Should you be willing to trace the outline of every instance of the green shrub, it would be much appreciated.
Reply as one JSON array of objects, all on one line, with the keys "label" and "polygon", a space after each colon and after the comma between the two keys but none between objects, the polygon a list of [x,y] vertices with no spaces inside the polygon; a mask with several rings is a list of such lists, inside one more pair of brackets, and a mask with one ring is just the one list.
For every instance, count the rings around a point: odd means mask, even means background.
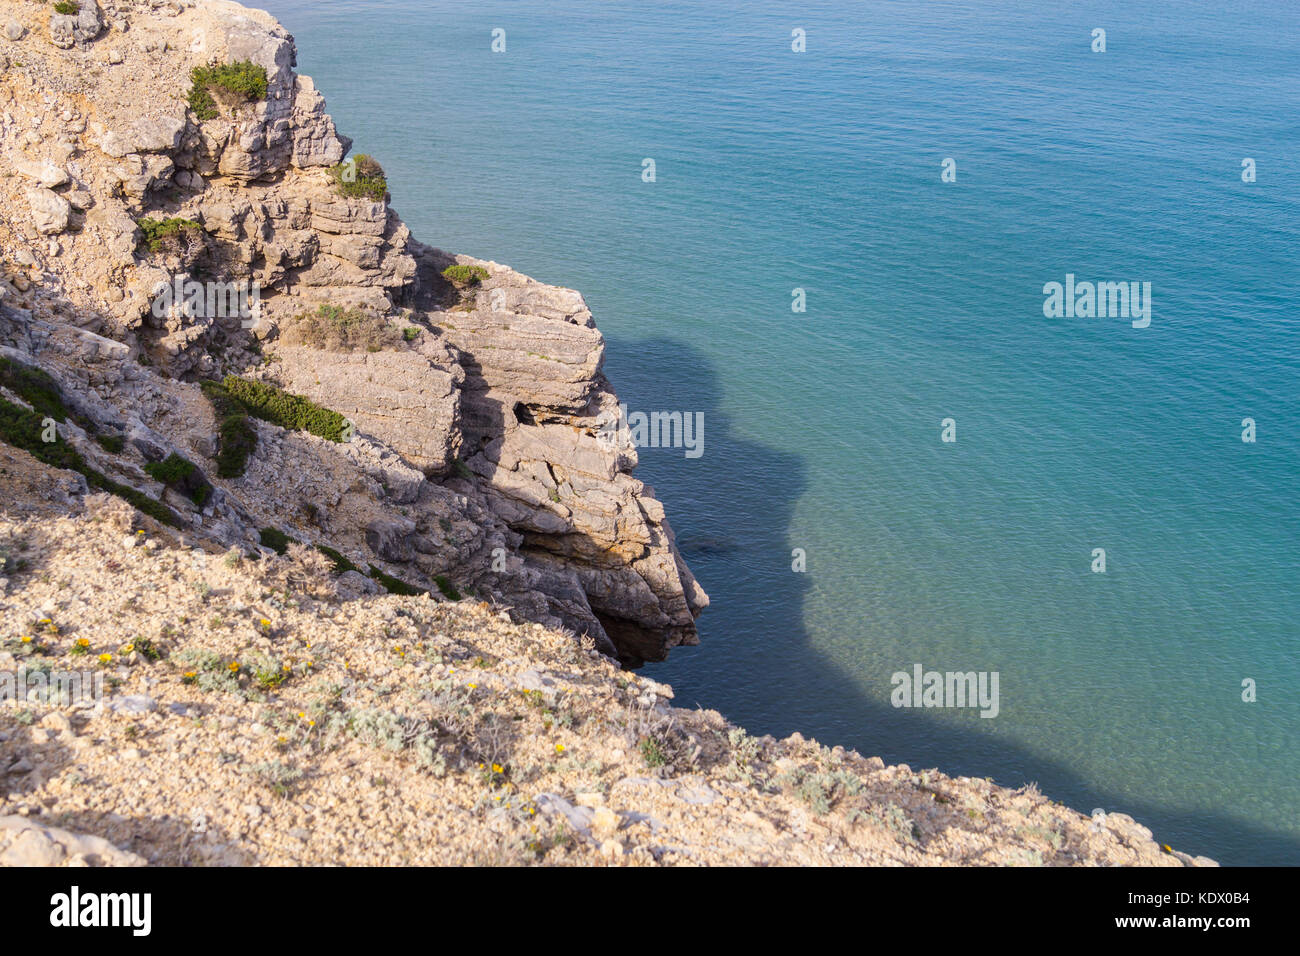
[{"label": "green shrub", "polygon": [[163,461],[146,463],[144,469],[151,477],[169,487],[178,487],[200,506],[205,504],[211,493],[212,489],[200,470],[192,462],[172,452]]},{"label": "green shrub", "polygon": [[173,217],[164,219],[145,218],[138,220],[137,224],[143,233],[144,241],[152,254],[165,250],[178,251],[181,239],[190,240],[202,234],[204,230],[198,222],[180,217]]},{"label": "green shrub", "polygon": [[462,596],[448,580],[447,578],[441,575],[435,575],[434,581],[440,592],[450,600],[457,601],[461,600]]},{"label": "green shrub", "polygon": [[279,554],[284,555],[287,551],[288,545],[295,540],[274,527],[268,527],[260,530],[260,541],[263,546],[271,548]]},{"label": "green shrub", "polygon": [[317,549],[333,562],[333,570],[335,574],[341,574],[350,571],[355,571],[361,573],[359,568],[337,550],[325,545],[317,545]]},{"label": "green shrub", "polygon": [[77,15],[80,11],[80,3],[73,0],[59,0],[53,4],[56,13],[63,15]]},{"label": "green shrub", "polygon": [[333,352],[351,352],[361,348],[376,351],[400,345],[403,335],[382,316],[372,311],[355,308],[347,309],[338,306],[320,305],[315,312],[299,315],[291,323],[287,323],[281,335],[285,344],[307,346]]},{"label": "green shrub", "polygon": [[13,361],[0,355],[0,384],[19,396],[43,417],[49,417],[63,423],[71,416],[63,401],[61,390],[56,380],[42,369]]},{"label": "green shrub", "polygon": [[416,596],[427,592],[423,589],[416,587],[387,574],[373,564],[370,567],[370,576],[381,583],[390,593],[405,596]]},{"label": "green shrub", "polygon": [[219,448],[217,454],[217,476],[228,479],[241,477],[245,473],[248,459],[257,447],[257,432],[250,420],[248,411],[243,404],[230,395],[221,383],[214,381],[205,381],[200,383],[201,390],[212,406],[218,420]]},{"label": "green shrub", "polygon": [[93,437],[105,450],[113,454],[120,454],[123,450],[125,446],[125,438],[119,435],[105,434],[97,434]]},{"label": "green shrub", "polygon": [[246,60],[228,64],[212,64],[193,68],[191,72],[192,87],[188,96],[188,105],[200,121],[216,119],[220,114],[216,101],[212,95],[212,89],[219,89],[239,100],[246,102],[264,100],[267,94],[268,80],[266,69]]},{"label": "green shrub", "polygon": [[172,452],[167,458],[160,462],[148,462],[144,467],[145,471],[157,480],[168,485],[180,483],[191,476],[196,470],[196,466],[192,462]]},{"label": "green shrub", "polygon": [[442,276],[459,289],[465,289],[476,285],[490,276],[485,267],[456,264],[443,269]]},{"label": "green shrub", "polygon": [[388,186],[383,168],[373,157],[365,154],[359,154],[331,168],[330,173],[342,195],[354,198],[367,198],[376,202],[386,201],[388,193]]},{"label": "green shrub", "polygon": [[263,382],[230,376],[222,383],[226,391],[235,399],[244,405],[252,415],[287,429],[305,431],[336,443],[345,441],[344,436],[350,431],[348,420],[340,414],[317,405],[305,397],[292,394]]},{"label": "green shrub", "polygon": [[420,327],[414,326],[409,326],[403,329],[402,334],[403,338],[406,342],[410,342],[417,338],[422,330]]}]

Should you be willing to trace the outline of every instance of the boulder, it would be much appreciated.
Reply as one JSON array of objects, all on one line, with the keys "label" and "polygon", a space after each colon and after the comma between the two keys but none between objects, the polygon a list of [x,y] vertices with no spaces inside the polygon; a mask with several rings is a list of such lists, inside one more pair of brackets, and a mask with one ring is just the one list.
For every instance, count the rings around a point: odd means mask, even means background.
[{"label": "boulder", "polygon": [[52,235],[64,232],[68,226],[71,213],[70,203],[49,189],[41,187],[26,189],[26,197],[30,207],[34,224],[38,232],[43,235]]}]

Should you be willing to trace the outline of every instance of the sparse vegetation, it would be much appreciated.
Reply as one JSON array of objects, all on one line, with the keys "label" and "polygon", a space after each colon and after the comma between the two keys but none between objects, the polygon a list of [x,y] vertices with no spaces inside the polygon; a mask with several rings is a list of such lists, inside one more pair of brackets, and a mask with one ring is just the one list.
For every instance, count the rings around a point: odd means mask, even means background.
[{"label": "sparse vegetation", "polygon": [[194,67],[191,72],[192,87],[188,95],[188,105],[200,121],[215,119],[221,114],[214,92],[234,104],[264,100],[268,90],[268,77],[265,68],[246,60],[228,64],[212,64]]},{"label": "sparse vegetation", "polygon": [[288,796],[292,789],[304,776],[301,770],[277,760],[259,763],[249,768],[254,777],[276,795],[283,798]]},{"label": "sparse vegetation", "polygon": [[351,352],[363,349],[373,352],[395,347],[409,340],[383,316],[372,311],[356,308],[346,309],[338,306],[320,305],[315,312],[301,314],[285,325],[280,338],[287,345],[300,345],[335,352]]},{"label": "sparse vegetation", "polygon": [[639,749],[647,767],[656,768],[664,766],[667,762],[667,758],[657,741],[650,737],[646,737],[639,742]]},{"label": "sparse vegetation", "polygon": [[59,0],[53,4],[54,10],[57,14],[66,15],[76,15],[80,12],[81,4],[75,0]]},{"label": "sparse vegetation", "polygon": [[863,781],[845,769],[813,772],[800,767],[776,778],[778,782],[792,787],[797,796],[819,815],[825,815],[844,798],[855,796],[863,790]]},{"label": "sparse vegetation", "polygon": [[53,441],[45,441],[45,416],[0,398],[0,440],[26,451],[42,462],[53,467],[76,471],[84,476],[91,488],[101,490],[123,498],[140,511],[161,522],[176,527],[182,527],[183,523],[179,516],[164,504],[135,489],[114,481],[90,466],[81,455],[56,435]]}]

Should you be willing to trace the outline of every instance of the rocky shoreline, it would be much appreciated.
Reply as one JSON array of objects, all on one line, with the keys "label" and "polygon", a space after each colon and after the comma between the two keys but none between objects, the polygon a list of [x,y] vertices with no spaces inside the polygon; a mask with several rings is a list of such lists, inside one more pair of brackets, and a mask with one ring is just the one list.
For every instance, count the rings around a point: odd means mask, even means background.
[{"label": "rocky shoreline", "polygon": [[[392,206],[381,164],[339,134],[310,78],[296,74],[294,40],[270,15],[223,0],[81,0],[56,9],[35,0],[0,0],[0,665],[8,669],[89,670],[108,678],[107,705],[89,708],[39,690],[0,705],[0,863],[586,863],[1210,863],[1156,846],[1149,832],[1119,813],[1098,824],[1030,792],[884,764],[800,739],[752,739],[714,713],[672,709],[671,690],[622,670],[697,641],[695,622],[709,600],[682,559],[661,503],[635,475],[636,448],[608,437],[620,403],[602,371],[605,343],[580,293],[417,242]],[[397,840],[373,841],[376,818]]]}]

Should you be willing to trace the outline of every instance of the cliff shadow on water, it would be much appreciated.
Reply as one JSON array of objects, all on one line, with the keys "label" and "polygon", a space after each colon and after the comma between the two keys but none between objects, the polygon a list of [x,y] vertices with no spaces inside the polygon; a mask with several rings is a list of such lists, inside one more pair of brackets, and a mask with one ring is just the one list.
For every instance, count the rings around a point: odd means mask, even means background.
[{"label": "cliff shadow on water", "polygon": [[[804,598],[818,584],[813,562],[805,574],[792,571],[792,518],[809,480],[806,456],[772,448],[739,434],[725,412],[719,372],[703,352],[682,341],[665,338],[638,340],[609,336],[607,373],[628,409],[701,411],[705,425],[702,456],[691,459],[675,448],[640,448],[637,475],[653,487],[668,511],[683,556],[712,599],[699,621],[700,646],[674,648],[666,662],[645,665],[646,675],[673,685],[677,706],[714,708],[752,733],[783,737],[796,732],[918,770],[936,768],[947,774],[990,778],[1012,788],[1035,782],[1044,794],[1087,814],[1095,808],[1128,814],[1152,830],[1156,841],[1215,858],[1225,865],[1293,865],[1300,861],[1300,841],[1264,820],[1250,821],[1212,810],[1187,810],[1114,792],[1058,761],[992,734],[973,710],[966,727],[932,717],[926,710],[897,708],[866,694],[857,679],[818,650],[804,621]],[[844,507],[872,508],[871,496],[866,494]],[[863,488],[870,488],[870,462],[864,462]],[[1223,833],[1237,834],[1229,846],[1214,837]]]}]

